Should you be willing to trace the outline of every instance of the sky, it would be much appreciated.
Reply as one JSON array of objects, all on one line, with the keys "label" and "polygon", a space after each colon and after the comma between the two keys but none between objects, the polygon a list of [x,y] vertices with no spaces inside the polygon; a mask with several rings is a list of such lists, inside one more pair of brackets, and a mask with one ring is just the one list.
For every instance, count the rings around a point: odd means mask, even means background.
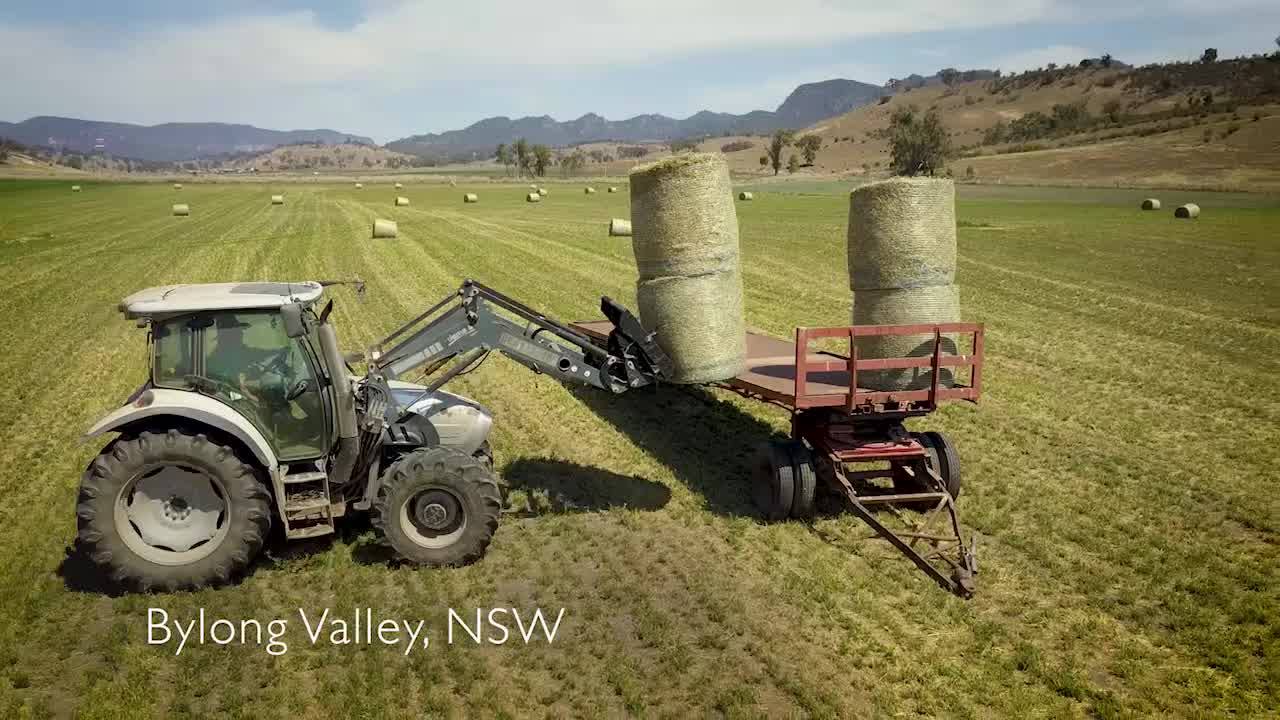
[{"label": "sky", "polygon": [[14,122],[41,114],[144,124],[203,121],[237,122],[281,130],[327,128],[387,141],[415,134],[457,129],[489,116],[549,115],[563,121],[591,112],[616,120],[647,112],[683,117],[704,109],[725,113],[775,108],[796,85],[838,77],[880,84],[890,78],[954,67],[1014,71],[1108,54],[1129,63],[1195,59],[1207,47],[1217,47],[1220,57],[1275,51],[1280,28],[1278,0],[979,0],[850,2],[838,0],[592,0],[586,3],[563,0],[282,0],[209,0],[188,4],[164,0],[3,0],[0,4],[0,120]]}]

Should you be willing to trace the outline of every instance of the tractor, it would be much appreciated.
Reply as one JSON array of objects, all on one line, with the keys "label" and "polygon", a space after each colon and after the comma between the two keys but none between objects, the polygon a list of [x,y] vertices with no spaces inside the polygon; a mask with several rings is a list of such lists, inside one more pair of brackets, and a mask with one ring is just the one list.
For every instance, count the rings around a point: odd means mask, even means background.
[{"label": "tractor", "polygon": [[[142,290],[122,300],[120,311],[147,331],[149,373],[142,385],[87,432],[87,438],[116,433],[83,473],[77,504],[78,547],[114,581],[139,590],[191,589],[224,583],[244,572],[260,551],[274,524],[289,541],[333,534],[336,520],[351,512],[368,512],[376,531],[402,561],[435,567],[472,563],[484,554],[498,526],[503,498],[488,437],[493,414],[477,402],[441,389],[447,381],[475,367],[494,349],[533,371],[614,393],[652,384],[671,372],[670,361],[633,314],[605,296],[600,307],[611,325],[606,340],[594,339],[480,283],[470,281],[363,353],[342,354],[331,319],[332,301],[321,306],[327,286],[351,284],[362,297],[365,283],[355,281],[257,282],[170,285]],[[417,371],[434,378],[426,386],[402,378]],[[362,376],[352,366],[366,363]]]}]

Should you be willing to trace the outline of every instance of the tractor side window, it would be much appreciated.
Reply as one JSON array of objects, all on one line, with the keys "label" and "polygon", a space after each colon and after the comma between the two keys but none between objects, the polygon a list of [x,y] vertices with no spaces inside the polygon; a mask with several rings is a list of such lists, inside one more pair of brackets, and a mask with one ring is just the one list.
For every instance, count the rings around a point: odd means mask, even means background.
[{"label": "tractor side window", "polygon": [[153,368],[153,381],[157,386],[184,389],[188,388],[186,378],[195,374],[195,345],[196,333],[186,320],[174,320],[153,325],[152,333],[154,345]]},{"label": "tractor side window", "polygon": [[326,425],[320,387],[300,343],[287,337],[283,321],[277,312],[245,312],[241,313],[220,313],[213,316],[213,324],[203,332],[204,374],[216,395],[242,412],[274,443],[282,460],[324,455]]}]

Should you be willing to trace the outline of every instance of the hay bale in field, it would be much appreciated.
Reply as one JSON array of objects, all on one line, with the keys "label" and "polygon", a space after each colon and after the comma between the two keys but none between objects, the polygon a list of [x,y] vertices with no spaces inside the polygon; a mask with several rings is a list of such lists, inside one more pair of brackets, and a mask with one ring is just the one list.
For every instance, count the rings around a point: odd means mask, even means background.
[{"label": "hay bale in field", "polygon": [[1198,204],[1187,203],[1175,209],[1174,218],[1189,219],[1199,218],[1200,210]]},{"label": "hay bale in field", "polygon": [[401,196],[395,197],[394,204],[396,206],[407,206],[411,204],[408,198]]},{"label": "hay bale in field", "polygon": [[173,188],[177,190],[181,190],[183,187],[181,183],[173,183]]},{"label": "hay bale in field", "polygon": [[738,199],[742,201],[750,201],[754,200],[754,196],[752,192],[743,191],[738,194]]},{"label": "hay bale in field", "polygon": [[632,223],[628,220],[618,218],[614,218],[610,220],[609,229],[609,236],[621,236],[628,237],[632,236]]},{"label": "hay bale in field", "polygon": [[450,186],[452,187],[456,187],[456,180],[452,179],[450,179]]},{"label": "hay bale in field", "polygon": [[284,195],[271,195],[271,205],[284,205]]},{"label": "hay bale in field", "polygon": [[536,184],[530,184],[528,188],[532,191],[537,192],[539,188]]},{"label": "hay bale in field", "polygon": [[188,204],[174,204],[172,207],[172,214],[175,216],[190,216],[190,209]]},{"label": "hay bale in field", "polygon": [[546,187],[539,187],[537,190],[538,194],[539,194],[545,197],[548,193],[548,191],[544,188]]},{"label": "hay bale in field", "polygon": [[633,250],[639,272],[636,295],[644,327],[658,332],[658,342],[671,358],[674,366],[673,383],[696,383],[722,380],[740,373],[745,361],[745,334],[742,307],[742,284],[739,268],[739,238],[727,164],[721,155],[696,153],[678,156],[636,168],[630,175],[630,196],[634,229]]},{"label": "hay bale in field", "polygon": [[954,282],[956,261],[956,230],[954,204],[955,190],[951,179],[918,178],[897,178],[860,187],[850,194],[847,241],[850,286],[853,290],[903,288],[948,285]]},{"label": "hay bale in field", "polygon": [[74,192],[81,192],[81,186],[77,185],[73,185],[72,187],[71,185],[71,191]]},{"label": "hay bale in field", "polygon": [[541,201],[542,195],[536,192],[532,192],[527,194],[526,201],[530,203],[536,203]]},{"label": "hay bale in field", "polygon": [[359,182],[355,182],[357,183],[354,183],[354,188],[357,189],[363,189],[363,184]]},{"label": "hay bale in field", "polygon": [[465,203],[478,203],[478,195],[474,193],[465,193],[463,197]]},{"label": "hay bale in field", "polygon": [[596,192],[595,188],[589,186],[584,188],[584,194],[595,194]]},{"label": "hay bale in field", "polygon": [[616,193],[619,189],[615,186],[610,186],[607,190],[608,193]]},{"label": "hay bale in field", "polygon": [[375,219],[372,228],[372,237],[376,239],[379,238],[396,238],[398,235],[398,227],[396,222],[388,220],[379,219]]},{"label": "hay bale in field", "polygon": [[[954,284],[926,287],[854,291],[852,321],[854,325],[922,324],[960,321],[959,287]],[[885,358],[927,356],[933,353],[933,335],[864,337],[858,338],[856,344],[861,358]],[[877,371],[860,371],[856,380],[860,387],[874,390],[889,391],[926,388],[931,385],[931,368],[908,368]],[[958,350],[955,336],[942,336],[942,350],[943,354],[955,354]],[[950,388],[954,383],[954,375],[951,369],[943,368],[939,374],[939,385]]]},{"label": "hay bale in field", "polygon": [[1141,210],[1157,210],[1161,209],[1161,204],[1160,200],[1153,198],[1148,198],[1143,201],[1141,205]]}]

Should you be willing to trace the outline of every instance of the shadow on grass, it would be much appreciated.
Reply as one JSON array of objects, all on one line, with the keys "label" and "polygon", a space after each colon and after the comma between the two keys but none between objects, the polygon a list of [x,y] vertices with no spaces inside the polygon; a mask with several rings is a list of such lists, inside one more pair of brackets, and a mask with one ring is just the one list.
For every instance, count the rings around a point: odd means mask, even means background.
[{"label": "shadow on grass", "polygon": [[626,476],[599,468],[544,458],[522,458],[506,465],[502,474],[512,493],[523,490],[528,500],[524,507],[514,507],[503,514],[519,517],[534,517],[547,514],[599,511],[617,507],[648,511],[658,510],[665,506],[671,497],[670,489],[660,483],[637,476]]},{"label": "shadow on grass", "polygon": [[94,563],[77,541],[67,547],[62,561],[55,572],[63,581],[66,588],[71,592],[105,595],[111,597],[119,597],[130,591],[128,588],[113,580]]},{"label": "shadow on grass", "polygon": [[708,509],[722,515],[759,517],[751,498],[751,463],[758,449],[770,439],[786,439],[772,427],[702,389],[693,387],[659,386],[616,395],[587,389],[575,389],[574,394],[585,405],[630,438],[637,445],[669,468],[678,480],[705,499]]}]

